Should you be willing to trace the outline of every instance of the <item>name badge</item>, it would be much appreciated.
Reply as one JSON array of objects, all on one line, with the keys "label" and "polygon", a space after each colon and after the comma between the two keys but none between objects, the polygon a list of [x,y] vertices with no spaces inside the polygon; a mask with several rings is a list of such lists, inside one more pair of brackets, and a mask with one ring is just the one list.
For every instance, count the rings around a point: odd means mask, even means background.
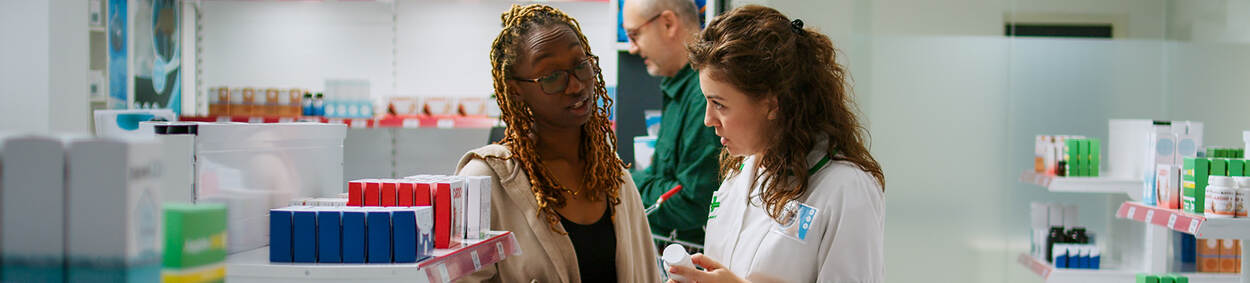
[{"label": "name badge", "polygon": [[800,202],[795,201],[789,203],[786,208],[787,212],[785,217],[775,225],[773,232],[777,233],[805,244],[808,233],[811,228],[819,209]]}]

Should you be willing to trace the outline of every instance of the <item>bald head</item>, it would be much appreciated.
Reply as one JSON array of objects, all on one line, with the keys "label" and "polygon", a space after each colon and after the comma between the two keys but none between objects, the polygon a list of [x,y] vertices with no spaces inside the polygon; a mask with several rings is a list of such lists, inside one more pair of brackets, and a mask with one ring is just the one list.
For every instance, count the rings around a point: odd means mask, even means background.
[{"label": "bald head", "polygon": [[680,20],[686,26],[696,30],[700,27],[699,20],[699,12],[693,0],[624,0],[627,2],[637,1],[641,12],[645,15],[657,15],[664,11],[672,11]]}]

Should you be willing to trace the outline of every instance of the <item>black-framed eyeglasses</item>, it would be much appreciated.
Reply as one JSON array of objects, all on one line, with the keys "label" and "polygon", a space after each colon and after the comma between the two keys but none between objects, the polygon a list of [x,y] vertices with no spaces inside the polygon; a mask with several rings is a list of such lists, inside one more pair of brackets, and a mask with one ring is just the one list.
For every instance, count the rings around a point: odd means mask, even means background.
[{"label": "black-framed eyeglasses", "polygon": [[593,64],[598,57],[590,56],[580,62],[570,69],[564,70],[557,70],[547,75],[538,78],[530,79],[519,78],[513,77],[512,80],[535,83],[537,83],[546,94],[557,94],[565,91],[569,82],[569,74],[583,81],[593,78],[595,70]]},{"label": "black-framed eyeglasses", "polygon": [[658,13],[642,24],[630,30],[627,30],[626,33],[627,36],[631,42],[637,42],[638,33],[640,29],[644,27],[657,19],[662,15],[662,13]]}]

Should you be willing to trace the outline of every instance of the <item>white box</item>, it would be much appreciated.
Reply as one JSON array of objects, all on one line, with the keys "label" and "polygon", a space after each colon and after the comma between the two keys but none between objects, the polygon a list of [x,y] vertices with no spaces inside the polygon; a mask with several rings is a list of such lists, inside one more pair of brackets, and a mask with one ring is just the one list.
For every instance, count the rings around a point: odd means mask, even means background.
[{"label": "white box", "polygon": [[[195,134],[189,133],[182,133],[178,134],[168,134],[156,135],[156,139],[160,141],[160,145],[162,149],[163,169],[161,190],[163,202],[188,203],[193,203],[195,199],[194,185],[195,181],[194,154]],[[192,127],[185,124],[181,127]],[[163,126],[158,124],[157,127]]]},{"label": "white box", "polygon": [[462,178],[466,181],[465,198],[465,218],[466,224],[465,237],[468,239],[484,239],[487,235],[490,229],[491,197],[491,178],[488,176],[466,176]]},{"label": "white box", "polygon": [[233,254],[263,247],[269,244],[269,220],[268,213],[272,203],[273,194],[267,191],[245,190],[228,190],[221,193],[199,199],[197,203],[220,203],[227,206],[227,254]]},{"label": "white box", "polygon": [[1048,213],[1048,222],[1049,227],[1062,227],[1064,224],[1064,207],[1062,204],[1054,203],[1049,203],[1047,207]]},{"label": "white box", "polygon": [[126,140],[102,138],[72,142],[69,147],[67,241],[66,247],[70,270],[67,274],[69,282],[95,282],[109,280],[108,274],[116,275],[124,274],[126,280],[137,282],[159,280],[163,238],[161,174],[165,171],[160,156],[162,148],[155,140]]},{"label": "white box", "polygon": [[1063,206],[1063,225],[1065,228],[1070,227],[1075,227],[1080,226],[1078,222],[1078,206],[1074,204],[1067,204]]},{"label": "white box", "polygon": [[418,260],[432,255],[434,249],[434,237],[433,233],[434,225],[434,215],[432,206],[422,206],[420,207],[414,207],[416,217],[416,221],[418,229],[418,252],[417,256]]},{"label": "white box", "polygon": [[1149,173],[1153,172],[1154,166],[1146,166],[1144,153],[1148,150],[1149,144],[1147,135],[1153,131],[1154,120],[1144,119],[1110,119],[1109,124],[1109,137],[1107,145],[1104,150],[1107,154],[1107,160],[1101,164],[1108,170],[1104,176],[1140,180]]},{"label": "white box", "polygon": [[[32,281],[63,281],[63,271],[65,248],[65,151],[62,141],[56,138],[37,136],[12,137],[4,141],[3,152],[0,157],[3,161],[3,190],[0,198],[0,248],[3,252],[5,275],[12,275]],[[12,269],[13,266],[25,266],[21,269]],[[31,272],[13,271],[26,270]]]}]

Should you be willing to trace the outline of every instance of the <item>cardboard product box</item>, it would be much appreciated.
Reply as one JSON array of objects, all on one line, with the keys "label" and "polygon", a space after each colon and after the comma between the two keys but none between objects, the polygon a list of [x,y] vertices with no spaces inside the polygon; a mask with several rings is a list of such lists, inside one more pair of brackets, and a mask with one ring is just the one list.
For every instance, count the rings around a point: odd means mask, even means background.
[{"label": "cardboard product box", "polygon": [[417,229],[417,247],[416,260],[420,261],[433,256],[433,252],[435,248],[434,233],[434,210],[432,206],[413,207],[415,213]]},{"label": "cardboard product box", "polygon": [[1219,272],[1220,268],[1220,246],[1221,244],[1219,239],[1198,239],[1197,246],[1197,256],[1198,272]]},{"label": "cardboard product box", "polygon": [[209,115],[214,116],[227,116],[231,114],[229,108],[230,108],[231,100],[230,89],[227,87],[216,87],[208,89],[209,97]]},{"label": "cardboard product box", "polygon": [[430,181],[418,180],[414,180],[415,184],[414,191],[414,195],[413,206],[433,206],[433,200],[434,184]]},{"label": "cardboard product box", "polygon": [[418,235],[417,231],[416,214],[415,209],[408,207],[393,207],[391,210],[391,233],[393,262],[398,263],[412,263],[417,261],[417,239]]},{"label": "cardboard product box", "polygon": [[1136,276],[1136,283],[1160,283],[1158,275],[1147,274],[1143,273],[1138,273]]},{"label": "cardboard product box", "polygon": [[333,207],[331,208],[320,208],[317,212],[316,218],[317,224],[316,228],[317,232],[317,262],[322,263],[342,263],[341,248],[341,236],[342,226],[341,219],[342,213],[341,211],[342,207]]},{"label": "cardboard product box", "polygon": [[366,208],[366,218],[367,238],[366,242],[367,248],[367,261],[370,263],[388,263],[392,262],[391,245],[391,239],[392,233],[391,228],[391,211],[386,208],[376,207],[378,208]]},{"label": "cardboard product box", "polygon": [[434,192],[433,195],[434,199],[435,233],[435,247],[442,249],[455,248],[459,247],[464,236],[464,221],[462,213],[464,200],[464,182],[459,180],[449,179],[440,179],[435,182]]},{"label": "cardboard product box", "polygon": [[3,141],[3,151],[0,155],[3,164],[0,197],[0,249],[4,261],[0,281],[9,282],[64,282],[65,248],[65,201],[66,193],[65,168],[66,152],[62,141],[51,137],[25,136],[9,138]]},{"label": "cardboard product box", "polygon": [[1101,175],[1101,144],[1099,139],[1091,139],[1089,148],[1090,148],[1088,162],[1089,164],[1090,172],[1089,176],[1097,177]]},{"label": "cardboard product box", "polygon": [[365,263],[367,255],[366,240],[367,229],[366,220],[366,212],[365,208],[353,207],[351,208],[345,208],[342,213],[342,217],[341,221],[342,225],[342,261],[345,263]]},{"label": "cardboard product box", "polygon": [[1240,159],[1230,159],[1226,162],[1228,162],[1228,176],[1236,177],[1239,176],[1245,176],[1245,170],[1246,160]]},{"label": "cardboard product box", "polygon": [[287,208],[271,209],[269,213],[270,238],[269,253],[270,262],[293,262],[293,248],[292,244],[293,236],[293,219],[294,207],[285,207]]},{"label": "cardboard product box", "polygon": [[[158,131],[156,137],[162,149],[161,156],[164,160],[161,172],[162,186],[162,202],[191,203],[195,201],[195,170],[194,166],[195,160],[195,143],[197,124],[170,122],[154,126]],[[160,134],[161,128],[165,128],[165,134]]]},{"label": "cardboard product box", "polygon": [[[227,205],[227,253],[232,254],[264,247],[269,244],[268,240],[269,222],[268,211],[271,206],[271,199],[273,195],[268,191],[244,190],[231,189],[221,191],[225,193],[202,197],[198,202],[203,204],[216,203]],[[309,199],[299,205],[308,205],[313,201]]]},{"label": "cardboard product box", "polygon": [[396,201],[396,206],[405,207],[409,207],[414,206],[414,191],[416,187],[416,182],[412,180],[406,179],[397,180]]},{"label": "cardboard product box", "polygon": [[396,201],[398,185],[398,181],[393,179],[385,179],[379,181],[381,186],[380,195],[380,206],[387,207],[391,207],[396,206]]},{"label": "cardboard product box", "polygon": [[1211,159],[1203,158],[1186,158],[1183,165],[1182,190],[1183,194],[1182,201],[1184,211],[1197,214],[1203,214],[1205,206],[1205,190],[1210,173],[1211,167]]},{"label": "cardboard product box", "polygon": [[161,180],[162,166],[160,158],[161,148],[154,140],[87,139],[73,142],[69,148],[67,238],[66,248],[69,265],[68,278],[70,282],[99,282],[121,280],[136,282],[154,282],[160,279],[161,249]]},{"label": "cardboard product box", "polygon": [[1230,239],[1224,239],[1220,241],[1219,257],[1220,255],[1220,264],[1219,271],[1225,273],[1238,273],[1240,268],[1241,248],[1240,240]]},{"label": "cardboard product box", "polygon": [[1065,160],[1065,167],[1063,176],[1080,176],[1080,164],[1082,163],[1082,159],[1080,156],[1080,141],[1073,138],[1067,138],[1064,140],[1063,149],[1063,160]]},{"label": "cardboard product box", "polygon": [[279,116],[281,112],[281,108],[279,104],[280,96],[280,91],[275,88],[269,88],[264,90],[264,96],[265,100],[262,108],[263,110],[260,116]]},{"label": "cardboard product box", "polygon": [[222,282],[225,277],[225,268],[227,228],[227,206],[219,204],[165,204],[163,208],[165,213],[165,238],[164,253],[161,276],[163,282]]},{"label": "cardboard product box", "polygon": [[1157,207],[1172,209],[1180,209],[1181,205],[1182,191],[1176,185],[1179,179],[1177,175],[1180,172],[1173,166],[1160,164],[1157,168],[1154,178],[1156,183],[1155,186],[1158,189],[1157,193]]},{"label": "cardboard product box", "polygon": [[464,178],[466,182],[466,196],[465,200],[466,228],[465,236],[469,239],[485,239],[490,230],[491,198],[491,188],[492,184],[489,176],[468,176]]},{"label": "cardboard product box", "polygon": [[302,206],[294,209],[292,217],[292,262],[303,263],[312,263],[317,261],[317,212],[315,208],[308,206]]},{"label": "cardboard product box", "polygon": [[364,198],[363,200],[364,206],[381,206],[381,180],[371,179],[365,182]]},{"label": "cardboard product box", "polygon": [[1210,175],[1219,176],[1228,176],[1228,158],[1212,158],[1211,161]]},{"label": "cardboard product box", "polygon": [[1152,132],[1148,133],[1148,137],[1149,145],[1146,149],[1146,167],[1152,169],[1146,176],[1144,185],[1153,189],[1149,194],[1153,195],[1157,206],[1168,208],[1174,207],[1170,198],[1176,195],[1177,187],[1173,186],[1169,179],[1173,176],[1172,171],[1164,171],[1167,170],[1175,170],[1176,165],[1173,161],[1176,155],[1175,135],[1171,131],[1170,125],[1155,125]]},{"label": "cardboard product box", "polygon": [[348,199],[347,206],[363,206],[363,197],[365,184],[367,180],[362,179],[360,180],[353,180],[348,183]]},{"label": "cardboard product box", "polygon": [[1090,167],[1092,162],[1089,157],[1091,152],[1090,143],[1090,139],[1078,139],[1077,142],[1078,148],[1078,152],[1077,156],[1078,160],[1076,164],[1079,173],[1075,176],[1082,176],[1086,177],[1091,176],[1091,171]]},{"label": "cardboard product box", "polygon": [[287,91],[286,95],[281,97],[285,98],[279,102],[284,104],[282,105],[284,110],[282,116],[293,117],[299,117],[302,113],[302,98],[305,90],[294,88]]}]

